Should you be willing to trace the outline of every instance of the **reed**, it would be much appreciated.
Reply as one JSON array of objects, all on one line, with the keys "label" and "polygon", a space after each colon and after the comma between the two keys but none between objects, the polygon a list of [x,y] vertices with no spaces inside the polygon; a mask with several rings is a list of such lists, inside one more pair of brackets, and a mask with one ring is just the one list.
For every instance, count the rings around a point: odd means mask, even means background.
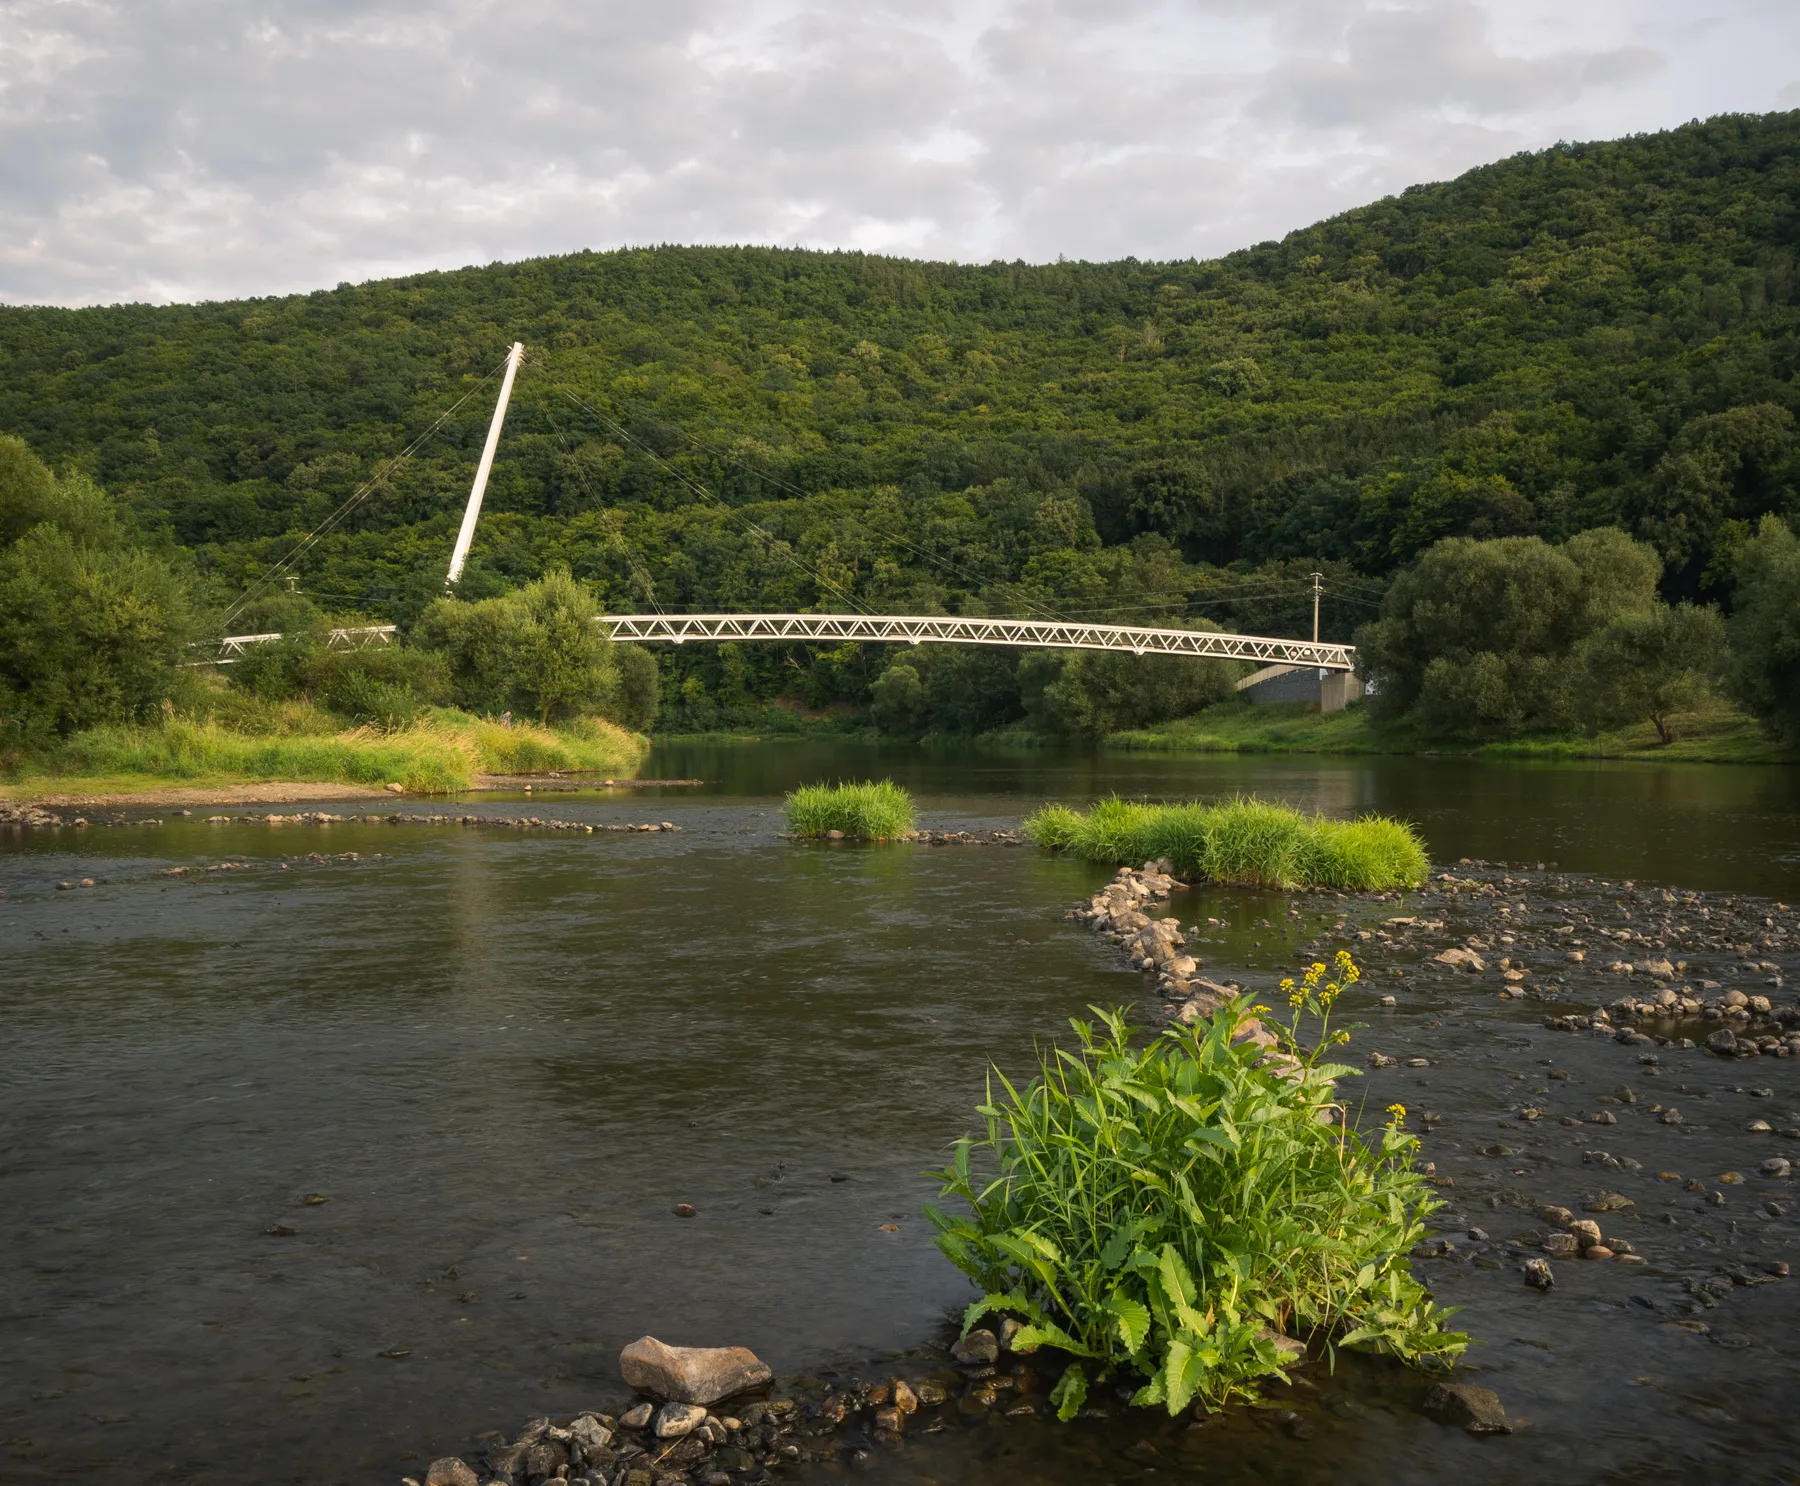
[{"label": "reed", "polygon": [[[1403,1131],[1404,1109],[1392,1105],[1385,1124],[1366,1134],[1350,1127],[1335,1084],[1356,1071],[1319,1057],[1348,1039],[1327,1027],[1331,999],[1355,974],[1344,955],[1335,981],[1321,985],[1323,965],[1289,993],[1295,1017],[1280,1038],[1285,1060],[1268,1060],[1254,1043],[1232,1041],[1251,1009],[1241,999],[1195,1027],[1172,1029],[1136,1048],[1121,1013],[1096,1012],[1100,1023],[1073,1022],[1079,1044],[1041,1056],[1037,1078],[1019,1089],[997,1069],[990,1072],[984,1138],[957,1141],[939,1193],[967,1206],[966,1217],[927,1207],[940,1250],[983,1291],[965,1314],[964,1332],[986,1315],[1011,1315],[1023,1323],[1011,1346],[1063,1353],[1069,1359],[1051,1396],[1064,1420],[1078,1411],[1090,1385],[1121,1373],[1141,1380],[1131,1402],[1179,1412],[1196,1398],[1211,1407],[1256,1394],[1259,1380],[1285,1377],[1298,1343],[1379,1350],[1418,1367],[1448,1363],[1468,1344],[1410,1273],[1407,1254],[1440,1204],[1413,1163],[1418,1143]],[[1310,1050],[1297,1041],[1300,1019],[1322,1017]]]},{"label": "reed", "polygon": [[807,785],[788,794],[783,808],[790,832],[804,838],[820,838],[835,830],[845,837],[878,840],[892,839],[912,830],[915,820],[912,799],[907,791],[891,781]]},{"label": "reed", "polygon": [[1115,796],[1084,813],[1061,805],[1046,805],[1023,822],[1025,836],[1041,845],[1107,865],[1132,865],[1166,856],[1182,878],[1270,888],[1316,886],[1347,890],[1384,890],[1418,885],[1429,871],[1429,859],[1415,830],[1404,821],[1373,815],[1347,821],[1305,815],[1289,807],[1242,795],[1212,804],[1197,802],[1154,804],[1124,801]]}]

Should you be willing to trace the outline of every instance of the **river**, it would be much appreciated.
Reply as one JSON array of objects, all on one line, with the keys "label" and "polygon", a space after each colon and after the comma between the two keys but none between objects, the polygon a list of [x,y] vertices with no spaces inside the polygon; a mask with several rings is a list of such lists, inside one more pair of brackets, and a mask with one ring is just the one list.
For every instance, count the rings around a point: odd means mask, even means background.
[{"label": "river", "polygon": [[[480,1432],[618,1398],[617,1351],[634,1336],[751,1345],[781,1374],[866,1371],[938,1340],[968,1293],[918,1215],[947,1142],[970,1127],[989,1062],[1018,1073],[1090,1003],[1142,1005],[1141,979],[1060,913],[1109,874],[1027,848],[810,847],[778,839],[780,792],[811,780],[887,774],[910,787],[932,828],[1007,827],[1042,800],[1253,791],[1338,815],[1378,809],[1417,821],[1439,863],[1475,858],[1716,892],[1800,898],[1800,770],[1713,767],[922,751],[797,743],[659,746],[644,774],[705,779],[699,788],[469,797],[456,810],[592,821],[671,821],[679,831],[586,836],[384,824],[268,825],[264,806],[122,825],[0,835],[0,1181],[8,1295],[0,1314],[0,1456],[7,1481],[392,1483]],[[1480,1343],[1469,1358],[1528,1426],[1482,1443],[1418,1417],[1415,1380],[1380,1362],[1318,1369],[1300,1422],[1260,1413],[1184,1435],[1137,1412],[1108,1424],[954,1427],[881,1460],[888,1480],[1163,1480],[1204,1462],[1206,1480],[1505,1480],[1796,1479],[1800,1279],[1731,1296],[1732,1322],[1700,1333],[1673,1324],[1673,1279],[1612,1283],[1578,1265],[1551,1298],[1523,1290],[1514,1271],[1472,1269],[1447,1295]],[[1425,1001],[1381,1029],[1392,1044],[1444,1055],[1430,1095],[1450,1113],[1485,1110],[1500,1069],[1559,1059],[1595,1095],[1630,1071],[1612,1044],[1564,1040],[1488,992],[1458,1021]],[[1226,922],[1207,952],[1212,973],[1271,977],[1293,961],[1274,895],[1210,891],[1176,905]],[[1800,1103],[1800,1061],[1758,1058],[1751,1072],[1783,1110]],[[1690,1163],[1737,1161],[1730,1120],[1687,1132]],[[1695,1052],[1681,1072],[1728,1102],[1746,1072]],[[1780,1253],[1794,1225],[1757,1212],[1757,1241]],[[1149,1431],[1162,1468],[1117,1453]]]}]

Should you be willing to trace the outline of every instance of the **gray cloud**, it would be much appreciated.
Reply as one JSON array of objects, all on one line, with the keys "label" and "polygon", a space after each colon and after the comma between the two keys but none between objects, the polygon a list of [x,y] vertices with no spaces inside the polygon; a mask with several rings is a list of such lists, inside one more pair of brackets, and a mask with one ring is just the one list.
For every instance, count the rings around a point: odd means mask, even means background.
[{"label": "gray cloud", "polygon": [[1680,0],[1599,3],[1579,13],[1498,0],[922,0],[915,4],[737,0],[267,0],[253,11],[232,0],[0,0],[0,300],[74,303],[272,293],[403,271],[625,243],[676,241],[803,243],[958,257],[1204,256],[1267,237],[1420,179],[1440,178],[1520,147],[1662,126],[1715,110],[1775,107],[1800,67],[1800,21],[1769,0],[1717,0],[1701,26]]}]

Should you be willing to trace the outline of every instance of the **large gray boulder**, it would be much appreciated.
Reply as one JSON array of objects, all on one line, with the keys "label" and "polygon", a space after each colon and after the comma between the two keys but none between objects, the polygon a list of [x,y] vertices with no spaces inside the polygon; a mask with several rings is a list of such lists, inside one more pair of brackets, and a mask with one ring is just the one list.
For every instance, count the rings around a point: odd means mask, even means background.
[{"label": "large gray boulder", "polygon": [[620,1367],[626,1381],[633,1389],[670,1401],[704,1406],[769,1382],[773,1371],[744,1347],[700,1348],[671,1346],[647,1335],[627,1345],[620,1354]]}]

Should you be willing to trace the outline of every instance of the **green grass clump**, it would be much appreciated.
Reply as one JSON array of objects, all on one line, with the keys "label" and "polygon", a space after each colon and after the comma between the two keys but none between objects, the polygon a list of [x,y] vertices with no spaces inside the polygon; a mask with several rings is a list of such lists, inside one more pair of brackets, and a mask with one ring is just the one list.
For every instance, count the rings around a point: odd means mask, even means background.
[{"label": "green grass clump", "polygon": [[964,1332],[988,1314],[1012,1314],[1024,1323],[1012,1346],[1056,1349],[1071,1358],[1051,1396],[1064,1420],[1077,1412],[1091,1384],[1123,1371],[1144,1380],[1131,1402],[1179,1412],[1196,1398],[1211,1406],[1254,1394],[1260,1379],[1285,1376],[1284,1338],[1381,1350],[1419,1367],[1447,1363],[1468,1344],[1410,1273],[1407,1254],[1440,1204],[1412,1163],[1418,1142],[1403,1132],[1404,1109],[1396,1105],[1378,1134],[1347,1129],[1334,1082],[1356,1071],[1318,1058],[1346,1037],[1321,1027],[1311,1052],[1296,1037],[1302,1013],[1328,1018],[1331,1001],[1356,972],[1343,955],[1336,983],[1320,987],[1321,965],[1291,995],[1295,1022],[1275,1031],[1287,1062],[1233,1039],[1249,1009],[1240,1000],[1194,1028],[1174,1028],[1135,1048],[1120,1013],[1099,1012],[1100,1026],[1074,1021],[1079,1047],[1042,1058],[1038,1077],[1021,1091],[995,1069],[985,1105],[986,1138],[957,1141],[939,1193],[968,1204],[966,1218],[927,1207],[940,1250],[984,1292],[966,1311]]},{"label": "green grass clump", "polygon": [[805,786],[788,794],[783,807],[790,832],[804,838],[819,838],[836,829],[847,837],[881,840],[894,838],[914,828],[914,807],[908,791],[889,780]]},{"label": "green grass clump", "polygon": [[1179,877],[1230,884],[1277,888],[1320,886],[1349,890],[1381,890],[1418,885],[1426,876],[1430,863],[1420,838],[1408,823],[1376,815],[1345,822],[1304,814],[1284,806],[1241,795],[1213,805],[1197,802],[1158,804],[1128,802],[1114,796],[1084,814],[1065,806],[1047,805],[1025,820],[1022,828],[1029,840],[1106,865],[1130,865],[1167,856]]}]

